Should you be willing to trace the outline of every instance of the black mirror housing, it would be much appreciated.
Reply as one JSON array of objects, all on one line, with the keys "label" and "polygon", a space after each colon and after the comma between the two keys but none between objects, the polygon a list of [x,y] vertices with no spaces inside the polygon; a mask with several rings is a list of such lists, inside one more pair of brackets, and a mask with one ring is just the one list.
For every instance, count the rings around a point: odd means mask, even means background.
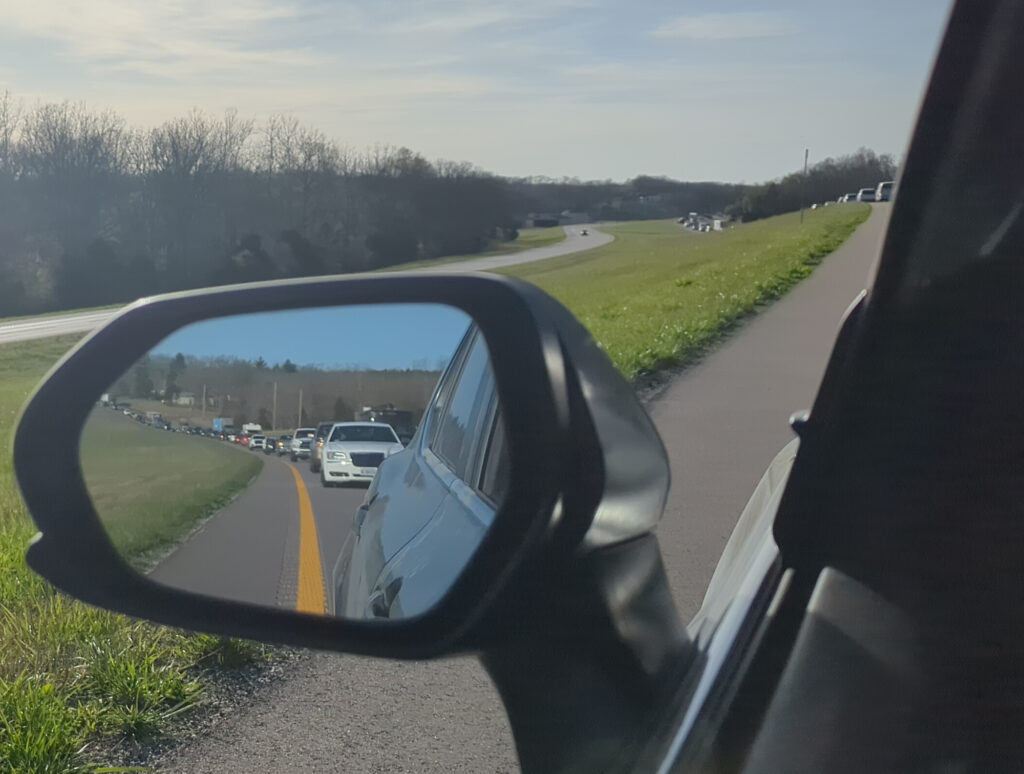
[{"label": "black mirror housing", "polygon": [[[470,647],[475,627],[539,555],[573,551],[628,539],[649,531],[660,515],[668,485],[668,462],[659,438],[629,386],[571,314],[543,292],[525,282],[481,274],[395,274],[282,281],[216,288],[139,300],[77,345],[53,369],[25,407],[15,437],[14,468],[21,491],[40,530],[28,551],[29,566],[62,590],[91,604],[169,625],[226,635],[386,657],[421,658]],[[497,391],[506,419],[510,487],[480,547],[444,598],[423,615],[396,622],[335,619],[223,600],[163,586],[133,571],[115,550],[101,524],[83,479],[77,439],[97,397],[152,346],[179,328],[201,320],[272,310],[385,303],[446,304],[471,316],[488,344]],[[72,437],[70,442],[39,441]]]}]

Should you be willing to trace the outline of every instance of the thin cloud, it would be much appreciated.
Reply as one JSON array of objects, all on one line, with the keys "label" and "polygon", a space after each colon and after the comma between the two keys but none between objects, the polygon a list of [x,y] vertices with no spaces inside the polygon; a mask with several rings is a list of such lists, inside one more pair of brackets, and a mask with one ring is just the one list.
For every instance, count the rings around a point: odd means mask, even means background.
[{"label": "thin cloud", "polygon": [[169,8],[156,4],[128,4],[114,0],[95,0],[84,13],[68,0],[44,4],[20,3],[11,5],[4,13],[5,34],[50,41],[57,46],[56,57],[100,71],[125,72],[180,78],[252,73],[252,68],[286,67],[311,69],[324,64],[324,57],[301,47],[282,45],[259,47],[281,24],[297,20],[298,14],[294,7],[274,7],[259,0],[252,0],[222,8],[191,0],[183,5]]},{"label": "thin cloud", "polygon": [[665,23],[653,31],[654,37],[699,40],[718,40],[767,38],[791,35],[799,32],[799,27],[791,18],[783,14],[763,12],[737,12],[735,13],[716,13],[682,16]]}]

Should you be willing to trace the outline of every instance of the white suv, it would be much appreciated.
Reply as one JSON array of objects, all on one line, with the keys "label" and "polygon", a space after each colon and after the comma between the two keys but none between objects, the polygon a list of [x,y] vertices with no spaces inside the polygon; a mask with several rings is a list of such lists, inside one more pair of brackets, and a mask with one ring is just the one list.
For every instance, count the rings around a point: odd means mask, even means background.
[{"label": "white suv", "polygon": [[266,435],[253,435],[250,439],[248,448],[251,450],[264,450],[266,445]]}]

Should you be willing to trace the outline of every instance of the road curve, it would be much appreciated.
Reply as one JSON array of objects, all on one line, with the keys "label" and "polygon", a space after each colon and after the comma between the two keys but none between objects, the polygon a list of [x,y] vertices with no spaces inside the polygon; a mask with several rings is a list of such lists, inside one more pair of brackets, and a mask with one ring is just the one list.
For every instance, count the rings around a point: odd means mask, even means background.
[{"label": "road curve", "polygon": [[4,323],[0,323],[0,344],[45,338],[69,334],[88,332],[108,322],[120,309],[105,310],[43,317],[36,317]]},{"label": "road curve", "polygon": [[[790,412],[811,405],[844,310],[865,285],[880,246],[888,216],[888,205],[876,205],[869,219],[806,280],[750,322],[696,366],[675,377],[647,406],[668,448],[674,482],[658,536],[674,596],[684,617],[693,615],[746,498],[777,450],[792,437],[787,422]],[[230,774],[254,771],[439,772],[518,772],[512,738],[498,696],[478,662],[469,657],[422,663],[384,661],[314,652],[285,678],[267,687],[259,696],[204,737],[164,758],[159,771]]]},{"label": "road curve", "polygon": [[[471,259],[434,266],[421,267],[412,271],[440,271],[449,272],[488,271],[507,266],[522,264],[595,248],[611,241],[615,238],[588,224],[571,226],[565,226],[566,239],[556,244],[503,255]],[[0,323],[0,344],[88,332],[107,322],[119,312],[120,308],[113,309],[31,318]],[[589,236],[581,236],[582,229],[588,230]]]}]

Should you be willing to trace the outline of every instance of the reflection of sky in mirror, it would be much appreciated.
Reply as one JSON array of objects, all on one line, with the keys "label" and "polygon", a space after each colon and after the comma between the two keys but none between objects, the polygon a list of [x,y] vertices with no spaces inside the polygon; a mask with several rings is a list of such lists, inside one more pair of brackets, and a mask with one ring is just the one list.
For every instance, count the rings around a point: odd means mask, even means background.
[{"label": "reflection of sky in mirror", "polygon": [[401,369],[426,366],[433,368],[448,361],[472,319],[463,312],[440,304],[387,304],[272,311],[213,319],[189,325],[166,338],[152,350],[152,354],[172,356],[180,352],[187,357],[210,358],[226,357],[254,361],[261,357],[270,365],[290,360],[298,366],[317,365],[326,367],[355,366],[370,369]]}]

